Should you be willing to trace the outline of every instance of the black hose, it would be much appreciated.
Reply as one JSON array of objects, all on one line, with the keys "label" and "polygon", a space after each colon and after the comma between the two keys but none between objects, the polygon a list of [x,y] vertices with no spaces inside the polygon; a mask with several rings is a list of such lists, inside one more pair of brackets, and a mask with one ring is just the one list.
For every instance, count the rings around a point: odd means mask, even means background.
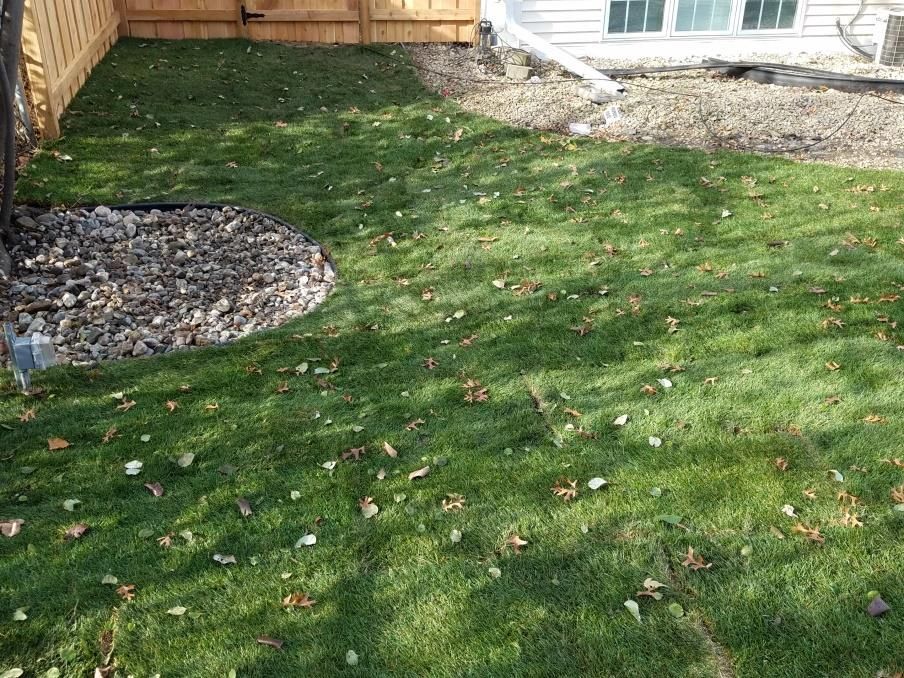
[{"label": "black hose", "polygon": [[606,74],[615,77],[625,77],[648,74],[692,70],[715,70],[723,75],[746,78],[760,83],[809,88],[825,87],[847,92],[861,93],[880,92],[904,93],[904,80],[899,80],[852,75],[814,69],[798,66],[760,62],[730,62],[713,59],[708,59],[702,63],[671,66],[608,70]]},{"label": "black hose", "polygon": [[842,27],[840,19],[836,19],[835,25],[841,40],[846,47],[854,53],[858,55],[872,60],[875,55],[868,52],[851,41],[848,37],[844,28]]}]

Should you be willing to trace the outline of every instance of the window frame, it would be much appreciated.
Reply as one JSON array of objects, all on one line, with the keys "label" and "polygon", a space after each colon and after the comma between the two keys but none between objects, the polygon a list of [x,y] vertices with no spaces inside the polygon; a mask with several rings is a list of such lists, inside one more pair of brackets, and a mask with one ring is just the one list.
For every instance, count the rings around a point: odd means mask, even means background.
[{"label": "window frame", "polygon": [[662,31],[650,32],[610,33],[608,27],[612,0],[603,0],[603,6],[601,32],[601,41],[626,41],[648,39],[676,38],[685,39],[714,37],[721,38],[731,37],[786,36],[801,35],[808,5],[808,0],[797,0],[796,14],[792,28],[786,29],[742,29],[744,8],[747,0],[733,0],[728,29],[723,31],[676,31],[678,0],[665,0]]},{"label": "window frame", "polygon": [[794,19],[791,27],[784,29],[780,28],[754,29],[743,29],[743,18],[744,8],[748,0],[737,0],[739,4],[739,13],[737,27],[737,36],[744,36],[769,35],[795,35],[800,34],[802,26],[802,19],[805,13],[802,9],[806,7],[806,0],[797,0],[797,4]]},{"label": "window frame", "polygon": [[669,37],[669,17],[675,0],[665,0],[663,11],[663,19],[661,31],[633,32],[621,32],[609,33],[609,21],[611,10],[611,4],[613,0],[603,0],[604,4],[604,9],[602,21],[602,32],[603,40],[628,40],[647,37],[658,38]]},{"label": "window frame", "polygon": [[[674,0],[674,10],[671,17],[671,31],[670,35],[676,37],[684,37],[731,36],[736,34],[736,28],[739,24],[739,9],[746,0],[729,0],[730,4],[727,24],[727,28],[723,30],[690,31],[681,31],[677,29],[677,24],[679,0]],[[716,2],[719,0],[712,0]]]}]

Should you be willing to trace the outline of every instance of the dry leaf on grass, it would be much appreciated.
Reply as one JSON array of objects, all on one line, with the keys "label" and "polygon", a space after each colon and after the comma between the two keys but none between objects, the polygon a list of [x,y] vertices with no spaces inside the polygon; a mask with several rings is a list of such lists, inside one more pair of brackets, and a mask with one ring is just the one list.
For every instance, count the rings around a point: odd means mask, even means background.
[{"label": "dry leaf on grass", "polygon": [[424,479],[430,472],[430,466],[426,466],[422,468],[414,471],[409,474],[408,477],[409,480]]},{"label": "dry leaf on grass", "polygon": [[144,486],[154,497],[161,497],[164,493],[164,489],[160,483],[156,482],[152,483],[145,483]]},{"label": "dry leaf on grass", "polygon": [[793,532],[804,535],[808,539],[817,543],[821,544],[825,542],[825,537],[819,532],[819,527],[811,528],[802,523],[797,523],[792,529]]},{"label": "dry leaf on grass", "polygon": [[351,448],[342,453],[341,458],[342,460],[346,460],[353,459],[356,461],[360,460],[360,458],[366,451],[366,446],[362,446],[358,448]]},{"label": "dry leaf on grass", "polygon": [[58,437],[48,438],[48,450],[51,451],[61,450],[70,447],[70,443],[66,440]]},{"label": "dry leaf on grass", "polygon": [[397,450],[387,442],[385,440],[383,443],[383,450],[389,457],[393,458],[397,458],[398,454]]},{"label": "dry leaf on grass", "polygon": [[0,521],[0,534],[8,538],[11,538],[17,535],[21,530],[21,525],[24,524],[24,520],[20,519],[13,519],[7,520]]},{"label": "dry leaf on grass", "polygon": [[284,644],[284,641],[277,639],[264,635],[259,635],[256,640],[258,644],[266,645],[275,648],[273,649],[281,650]]},{"label": "dry leaf on grass", "polygon": [[689,547],[684,559],[681,563],[683,566],[691,569],[696,572],[702,569],[710,569],[713,564],[711,563],[706,563],[702,557],[695,553],[693,547]]},{"label": "dry leaf on grass", "polygon": [[135,597],[135,593],[136,585],[132,584],[125,584],[120,586],[116,589],[116,593],[124,600],[129,601],[133,600]]},{"label": "dry leaf on grass", "polygon": [[526,546],[529,542],[521,538],[518,534],[513,534],[506,540],[505,545],[511,547],[515,554],[520,554],[522,547]]},{"label": "dry leaf on grass", "polygon": [[245,498],[240,498],[236,500],[236,502],[239,511],[242,517],[250,517],[253,513],[250,503]]},{"label": "dry leaf on grass", "polygon": [[303,593],[293,592],[285,597],[282,602],[283,607],[289,607],[312,608],[317,602],[317,601],[309,597],[308,593]]},{"label": "dry leaf on grass", "polygon": [[556,496],[561,497],[563,501],[567,502],[575,498],[578,493],[576,480],[571,480],[566,478],[562,478],[557,481],[551,489],[552,493]]},{"label": "dry leaf on grass", "polygon": [[71,526],[65,531],[64,538],[67,541],[81,538],[90,529],[88,525],[84,523],[78,523]]}]

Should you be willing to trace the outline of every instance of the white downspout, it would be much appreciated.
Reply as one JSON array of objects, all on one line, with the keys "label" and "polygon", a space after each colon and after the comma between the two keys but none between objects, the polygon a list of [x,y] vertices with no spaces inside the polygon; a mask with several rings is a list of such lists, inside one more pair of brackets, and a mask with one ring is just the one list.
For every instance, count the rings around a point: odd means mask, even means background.
[{"label": "white downspout", "polygon": [[541,58],[554,60],[571,73],[580,77],[597,89],[607,94],[625,94],[624,85],[613,80],[601,72],[525,28],[519,23],[521,4],[521,0],[485,0],[485,15],[492,21],[495,28],[506,40],[520,47],[528,47]]}]

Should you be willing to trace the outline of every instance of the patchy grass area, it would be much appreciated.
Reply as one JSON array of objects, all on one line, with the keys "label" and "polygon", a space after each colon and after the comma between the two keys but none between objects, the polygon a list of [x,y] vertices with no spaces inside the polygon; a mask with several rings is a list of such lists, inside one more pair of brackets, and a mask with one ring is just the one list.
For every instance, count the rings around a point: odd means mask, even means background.
[{"label": "patchy grass area", "polygon": [[[409,69],[357,49],[304,49],[238,42],[122,42],[98,68],[65,119],[65,137],[36,157],[20,184],[21,200],[48,204],[172,200],[233,202],[269,211],[293,222],[332,249],[342,278],[334,296],[312,316],[228,347],[40,374],[44,397],[0,396],[0,519],[25,519],[20,535],[0,538],[0,667],[81,676],[109,659],[122,675],[198,676],[387,675],[876,676],[904,670],[904,513],[895,511],[892,489],[904,484],[900,444],[904,426],[900,286],[904,281],[901,175],[795,165],[778,160],[573,140],[507,128],[423,93]],[[280,601],[295,591],[318,600],[312,608],[284,609]],[[876,590],[893,609],[877,619],[864,610]],[[662,583],[662,601],[639,594],[647,577]],[[576,480],[578,495],[567,502],[551,489]],[[371,496],[380,513],[365,519],[358,500]],[[444,511],[447,494],[464,495],[463,509]],[[712,568],[686,567],[689,546]],[[282,651],[255,642],[261,634],[285,641]],[[63,537],[76,522],[91,526],[78,540]],[[124,463],[143,461],[141,475],[126,476]],[[134,600],[120,599],[119,585],[134,585]],[[53,436],[70,442],[67,449],[48,451]],[[247,498],[254,515],[240,516],[238,498]],[[428,465],[429,476],[412,482],[407,474]],[[213,554],[234,555],[237,564],[218,565]],[[142,484],[156,482],[166,491],[156,498]],[[609,481],[599,491],[587,487],[594,476]],[[363,445],[360,461],[340,458]],[[623,603],[638,602],[640,623]],[[317,545],[294,547],[309,532]]]}]

